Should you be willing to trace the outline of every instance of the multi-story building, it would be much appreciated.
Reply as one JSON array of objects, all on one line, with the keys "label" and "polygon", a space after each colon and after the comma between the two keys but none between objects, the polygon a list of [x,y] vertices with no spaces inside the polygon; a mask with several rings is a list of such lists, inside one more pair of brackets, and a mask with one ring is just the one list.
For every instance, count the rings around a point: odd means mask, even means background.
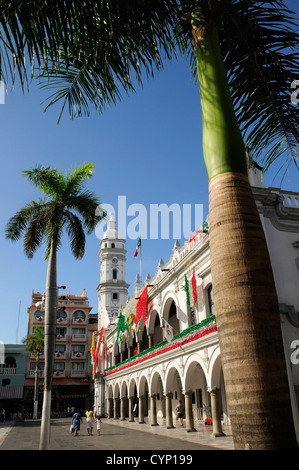
[{"label": "multi-story building", "polygon": [[[85,288],[79,296],[68,294],[58,296],[57,329],[54,369],[52,385],[52,403],[51,412],[56,413],[63,413],[72,408],[77,407],[83,410],[90,404],[93,397],[92,390],[93,386],[90,376],[90,355],[91,339],[93,331],[97,330],[97,314],[92,314]],[[32,292],[31,305],[28,309],[29,318],[28,325],[28,334],[32,334],[38,324],[44,330],[44,319],[43,296],[40,292]],[[27,412],[32,412],[36,364],[34,354],[27,356],[25,391],[24,403]],[[40,388],[39,399],[39,412],[41,411],[43,382],[44,358],[43,352],[40,356],[40,367],[41,371],[39,379]]]},{"label": "multi-story building", "polygon": [[[198,230],[182,246],[176,241],[168,263],[160,261],[154,276],[146,278],[145,285],[141,286],[137,275],[134,296],[126,302],[121,314],[113,317],[102,302],[101,294],[105,286],[105,296],[112,296],[117,287],[118,278],[108,286],[106,279],[113,279],[113,270],[123,256],[118,247],[124,248],[124,240],[118,240],[117,231],[111,231],[112,220],[101,243],[101,273],[105,273],[104,286],[99,285],[99,327],[105,327],[103,335],[105,343],[104,366],[98,372],[95,381],[95,411],[114,419],[143,422],[170,428],[177,426],[175,409],[179,399],[184,402],[186,415],[185,426],[187,431],[194,431],[212,419],[214,436],[223,435],[223,430],[229,429],[230,421],[222,369],[217,327],[217,314],[214,310],[213,299],[213,281],[211,273],[208,230]],[[298,357],[299,307],[299,193],[286,192],[276,188],[265,188],[260,172],[253,168],[250,172],[250,181],[265,233],[270,253],[280,309],[280,316],[290,388],[291,400],[295,428],[299,441],[299,361]],[[144,313],[144,321],[141,329],[132,329],[132,316],[137,315],[137,302],[140,302],[141,295],[147,294],[147,307]],[[198,296],[195,303],[193,293]],[[121,276],[120,283],[126,282]],[[108,261],[115,258],[114,263]]]},{"label": "multi-story building", "polygon": [[[4,410],[6,419],[9,419],[22,412],[23,410],[22,402],[23,398],[25,381],[26,355],[26,349],[25,345],[17,344],[1,344],[0,359],[0,413]],[[1,414],[0,414],[0,418],[5,417]]]}]

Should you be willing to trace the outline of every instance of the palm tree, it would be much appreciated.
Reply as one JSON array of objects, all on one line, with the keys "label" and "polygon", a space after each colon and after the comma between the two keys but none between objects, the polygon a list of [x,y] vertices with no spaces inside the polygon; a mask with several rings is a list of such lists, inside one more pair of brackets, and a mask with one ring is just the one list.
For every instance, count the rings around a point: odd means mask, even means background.
[{"label": "palm tree", "polygon": [[34,330],[34,333],[26,337],[22,342],[27,345],[26,350],[28,354],[34,354],[36,367],[35,368],[35,381],[34,394],[34,398],[33,419],[37,418],[38,407],[39,379],[40,372],[39,361],[39,355],[43,352],[44,348],[44,336],[43,332],[39,326],[37,325]]},{"label": "palm tree", "polygon": [[[284,126],[283,108],[287,109],[281,84],[286,87],[286,70],[280,48],[290,36],[282,22],[287,20],[282,10],[266,9],[251,2],[219,2],[223,8],[221,12],[216,1],[200,2],[196,8],[184,14],[192,36],[200,92],[203,124],[203,151],[209,182],[209,236],[214,302],[225,386],[235,445],[235,449],[296,449],[297,445],[294,428],[280,321],[278,302],[266,240],[247,176],[247,163],[245,145],[234,107],[237,101],[238,117],[244,128],[255,122],[254,131],[249,130],[249,141],[257,151],[266,145],[270,147],[266,159],[268,165],[286,150],[284,139],[295,162],[299,146],[299,133],[293,127],[298,118],[290,120],[290,127]],[[250,59],[251,73],[246,76],[242,73],[238,51],[234,58],[225,41],[232,47],[232,38],[228,39],[228,31],[239,33],[244,40],[234,44],[238,47],[245,48],[242,59]],[[249,8],[244,29],[240,29],[243,20],[238,3]],[[267,95],[267,88],[273,86],[274,81],[278,96]],[[217,27],[221,22],[225,30],[225,38],[220,42],[223,29]],[[264,107],[260,107],[261,86],[266,87],[261,97]],[[265,26],[271,18],[271,26],[268,31]],[[228,81],[226,68],[229,64],[230,77]],[[253,87],[249,89],[249,81],[253,81]],[[252,66],[257,62],[256,73]],[[254,42],[257,47],[251,51]],[[238,22],[237,12],[241,18]]]},{"label": "palm tree", "polygon": [[[72,2],[73,11],[57,16],[54,21],[64,24],[62,36],[50,35],[48,54],[43,55],[51,59],[41,74],[56,91],[50,98],[50,104],[63,100],[62,110],[68,102],[71,118],[75,104],[78,115],[89,112],[89,101],[97,109],[102,110],[106,102],[113,102],[120,97],[119,85],[127,92],[132,91],[131,69],[136,73],[137,81],[141,82],[143,68],[149,73],[162,66],[161,51],[165,50],[167,60],[174,54],[175,39],[183,54],[190,54],[200,89],[203,125],[203,148],[210,188],[210,205],[209,212],[211,264],[216,314],[227,398],[236,448],[292,448],[296,447],[279,319],[278,303],[265,238],[248,181],[245,143],[249,146],[250,156],[267,168],[277,159],[286,156],[286,168],[293,162],[298,169],[299,116],[296,108],[290,104],[290,83],[297,77],[298,69],[298,25],[294,16],[282,1],[258,2],[251,0],[177,0],[136,2],[135,1],[93,2],[93,7],[85,2],[86,10],[81,18],[80,2]],[[29,29],[27,45],[39,47],[32,39],[38,15],[47,15],[46,9],[41,8],[38,13],[32,13],[30,28],[25,13],[15,21],[16,12],[9,11],[6,34],[23,26],[23,34],[14,34],[14,38],[24,38]],[[18,48],[19,67],[22,72],[23,48]],[[4,49],[8,57],[15,44],[7,43],[10,47]]]},{"label": "palm tree", "polygon": [[[67,104],[71,116],[89,114],[89,101],[101,113],[107,104],[114,104],[121,98],[122,92],[129,93],[133,92],[138,84],[142,84],[143,75],[153,76],[154,70],[162,70],[164,55],[169,59],[176,49],[172,36],[171,21],[174,9],[172,2],[161,0],[144,0],[140,2],[133,0],[123,0],[83,2],[79,0],[71,2],[35,0],[23,0],[12,2],[3,0],[0,7],[0,79],[9,87],[18,77],[23,88],[28,87],[33,76],[41,70],[42,84],[55,90],[50,98],[50,105],[60,100],[63,102],[62,111]],[[52,77],[49,84],[47,76]]]},{"label": "palm tree", "polygon": [[70,244],[73,255],[77,259],[82,259],[85,249],[85,237],[84,228],[89,235],[94,229],[96,224],[105,214],[99,215],[99,200],[95,194],[83,189],[86,180],[90,178],[94,169],[94,164],[86,163],[64,176],[55,169],[45,168],[40,166],[23,172],[29,181],[43,193],[45,197],[38,202],[32,201],[13,216],[8,222],[6,228],[6,237],[13,241],[19,240],[24,232],[24,251],[30,259],[44,240],[46,244],[45,258],[48,262],[45,297],[45,349],[44,390],[41,428],[40,449],[47,449],[49,444],[51,399],[51,391],[53,372],[56,335],[56,319],[58,303],[57,280],[57,253],[60,248],[64,229],[70,239]]}]

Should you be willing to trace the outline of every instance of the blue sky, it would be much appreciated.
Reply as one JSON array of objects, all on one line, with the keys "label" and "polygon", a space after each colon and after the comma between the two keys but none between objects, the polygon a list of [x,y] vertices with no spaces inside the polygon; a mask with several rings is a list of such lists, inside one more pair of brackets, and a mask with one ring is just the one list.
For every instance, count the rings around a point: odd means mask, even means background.
[{"label": "blue sky", "polygon": [[[198,88],[191,79],[188,63],[180,62],[165,65],[165,70],[156,76],[155,80],[145,81],[144,88],[129,97],[124,96],[122,102],[100,115],[92,111],[90,117],[71,120],[65,112],[61,123],[57,125],[59,110],[57,106],[44,113],[42,102],[47,96],[47,92],[41,92],[33,82],[29,94],[23,95],[18,86],[6,95],[4,105],[0,105],[1,165],[0,253],[1,265],[0,293],[1,297],[0,340],[6,344],[20,342],[27,333],[27,309],[30,305],[32,291],[45,292],[46,263],[43,259],[44,251],[41,247],[30,261],[24,254],[22,241],[13,243],[6,240],[4,234],[5,226],[9,218],[28,202],[39,198],[39,193],[22,176],[21,172],[38,164],[55,167],[64,172],[86,161],[95,163],[96,170],[87,187],[98,194],[102,202],[111,204],[117,209],[118,196],[126,196],[127,207],[134,203],[142,204],[149,212],[150,204],[190,204],[194,215],[195,204],[202,204],[204,219],[208,213],[208,183],[202,157],[200,101]],[[86,253],[82,261],[75,260],[70,251],[67,238],[58,254],[58,285],[66,285],[69,292],[78,296],[85,287],[94,313],[97,313],[97,286],[100,281],[99,256],[99,240],[95,233],[87,237]],[[143,240],[142,251],[143,279],[148,272],[153,277],[160,258],[166,263],[169,259],[175,241],[170,233],[170,240]],[[139,259],[133,257],[137,239],[127,239],[126,280],[132,287],[139,269]],[[294,171],[287,174],[282,185],[283,189],[298,191],[298,174]],[[274,169],[265,178],[266,185],[279,187],[280,179],[273,180]],[[297,11],[295,2],[287,2]],[[133,221],[135,217],[127,217],[127,222]]]}]

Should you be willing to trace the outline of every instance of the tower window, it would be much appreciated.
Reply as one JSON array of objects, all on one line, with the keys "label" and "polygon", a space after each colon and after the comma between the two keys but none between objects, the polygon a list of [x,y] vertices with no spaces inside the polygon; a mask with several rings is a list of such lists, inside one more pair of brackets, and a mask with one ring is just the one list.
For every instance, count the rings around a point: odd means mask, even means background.
[{"label": "tower window", "polygon": [[111,245],[111,248],[115,248],[115,244],[113,242]]},{"label": "tower window", "polygon": [[113,275],[113,279],[117,279],[117,270],[115,269],[114,268],[112,273]]},{"label": "tower window", "polygon": [[112,294],[113,296],[113,300],[118,300],[118,293],[114,293]]}]

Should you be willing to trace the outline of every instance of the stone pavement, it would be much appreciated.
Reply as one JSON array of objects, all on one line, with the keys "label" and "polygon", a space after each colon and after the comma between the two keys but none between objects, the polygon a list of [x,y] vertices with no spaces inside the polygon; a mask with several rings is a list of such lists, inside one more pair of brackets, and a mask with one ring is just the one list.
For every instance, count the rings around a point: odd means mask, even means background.
[{"label": "stone pavement", "polygon": [[[185,429],[180,427],[170,429],[160,426],[153,427],[147,424],[109,419],[103,419],[101,436],[97,436],[95,427],[92,436],[88,436],[84,418],[78,437],[70,433],[70,418],[51,419],[51,431],[50,450],[101,450],[105,451],[156,450],[184,451],[209,450],[234,450],[232,435],[216,438],[212,436],[212,426],[206,426],[197,432],[187,433]],[[38,450],[39,446],[40,420],[13,421],[0,424],[0,450]]]}]

